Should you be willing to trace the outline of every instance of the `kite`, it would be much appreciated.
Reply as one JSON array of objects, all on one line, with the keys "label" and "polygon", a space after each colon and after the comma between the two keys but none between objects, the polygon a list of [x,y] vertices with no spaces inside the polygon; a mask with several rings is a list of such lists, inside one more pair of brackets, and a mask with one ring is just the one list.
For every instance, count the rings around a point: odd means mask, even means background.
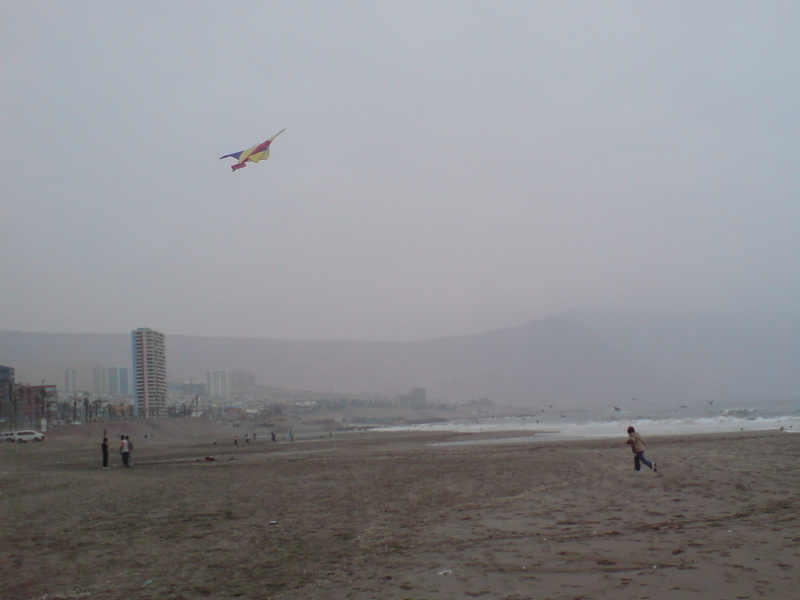
[{"label": "kite", "polygon": [[235,158],[238,162],[231,166],[232,172],[245,167],[247,162],[257,163],[261,160],[266,160],[269,156],[269,148],[271,144],[285,129],[282,130],[269,139],[246,150],[241,151],[222,156],[220,159],[231,157]]}]

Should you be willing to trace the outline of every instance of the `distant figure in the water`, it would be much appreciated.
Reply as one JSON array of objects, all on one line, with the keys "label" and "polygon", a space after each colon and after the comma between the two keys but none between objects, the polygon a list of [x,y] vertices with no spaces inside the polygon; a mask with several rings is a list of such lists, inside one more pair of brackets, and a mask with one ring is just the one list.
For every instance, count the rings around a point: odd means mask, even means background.
[{"label": "distant figure in the water", "polygon": [[643,463],[657,473],[657,467],[655,462],[651,462],[644,456],[645,448],[644,440],[640,434],[636,432],[633,426],[629,426],[627,432],[629,437],[625,444],[631,445],[632,451],[634,454],[634,466],[636,471],[641,471],[641,463]]}]

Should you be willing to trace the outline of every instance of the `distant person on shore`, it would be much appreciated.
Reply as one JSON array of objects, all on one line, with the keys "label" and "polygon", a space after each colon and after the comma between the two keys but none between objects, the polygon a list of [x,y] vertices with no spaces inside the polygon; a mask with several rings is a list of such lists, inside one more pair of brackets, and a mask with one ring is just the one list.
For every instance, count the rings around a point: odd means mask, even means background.
[{"label": "distant person on shore", "polygon": [[237,446],[238,446],[238,436],[234,436],[234,445]]},{"label": "distant person on shore", "polygon": [[634,453],[634,467],[636,471],[641,471],[641,464],[643,463],[655,472],[657,472],[657,467],[655,462],[651,462],[644,456],[645,448],[644,440],[638,432],[637,433],[632,425],[627,428],[628,437],[626,444],[630,445],[633,453]]},{"label": "distant person on shore", "polygon": [[130,440],[129,436],[125,436],[125,438],[128,444],[128,455],[129,457],[128,464],[129,468],[134,466],[133,456],[133,452],[134,448],[132,443]]},{"label": "distant person on shore", "polygon": [[109,460],[109,447],[108,438],[104,437],[101,445],[102,455],[102,468],[107,469],[109,468],[108,464]]},{"label": "distant person on shore", "polygon": [[294,440],[294,434],[292,430],[289,431],[290,441],[293,442]]},{"label": "distant person on shore", "polygon": [[276,442],[277,441],[275,432],[273,430],[271,433],[271,438],[272,442]]},{"label": "distant person on shore", "polygon": [[125,467],[129,467],[129,446],[127,441],[124,435],[120,435],[120,452],[122,460],[122,465]]}]

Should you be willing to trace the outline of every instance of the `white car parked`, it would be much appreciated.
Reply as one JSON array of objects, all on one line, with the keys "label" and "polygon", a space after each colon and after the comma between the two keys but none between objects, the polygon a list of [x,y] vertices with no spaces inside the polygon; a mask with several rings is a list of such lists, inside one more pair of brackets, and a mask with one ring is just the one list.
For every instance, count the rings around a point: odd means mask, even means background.
[{"label": "white car parked", "polygon": [[44,441],[45,437],[43,433],[33,430],[22,430],[15,433],[15,441],[20,443],[24,443],[30,441]]},{"label": "white car parked", "polygon": [[10,442],[14,442],[15,440],[16,432],[4,432],[0,433],[0,442],[6,441]]}]

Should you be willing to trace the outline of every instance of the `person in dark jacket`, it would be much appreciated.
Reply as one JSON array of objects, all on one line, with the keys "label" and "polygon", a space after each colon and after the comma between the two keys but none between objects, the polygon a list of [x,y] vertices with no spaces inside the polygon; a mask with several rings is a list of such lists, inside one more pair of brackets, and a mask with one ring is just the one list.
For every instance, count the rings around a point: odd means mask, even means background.
[{"label": "person in dark jacket", "polygon": [[102,455],[102,468],[107,469],[109,468],[108,464],[109,460],[109,447],[108,438],[104,437],[101,445]]}]

